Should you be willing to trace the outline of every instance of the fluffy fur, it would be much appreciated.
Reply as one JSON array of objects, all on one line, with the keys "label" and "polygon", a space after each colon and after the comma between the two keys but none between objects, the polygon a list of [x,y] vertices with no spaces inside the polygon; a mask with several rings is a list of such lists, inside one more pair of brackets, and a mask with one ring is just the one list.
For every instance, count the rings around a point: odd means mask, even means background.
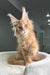
[{"label": "fluffy fur", "polygon": [[28,16],[28,15],[24,7],[22,9],[22,18],[19,20],[15,18],[12,14],[8,14],[9,18],[10,16],[11,22],[13,25],[14,36],[16,36],[18,40],[18,49],[17,47],[18,51],[17,54],[14,56],[9,57],[8,59],[8,63],[12,64],[23,65],[29,65],[27,64],[32,63],[32,61],[36,60],[40,60],[39,59],[37,56],[39,49],[38,41],[37,41],[34,31],[34,27],[32,22],[33,21],[29,19]]}]

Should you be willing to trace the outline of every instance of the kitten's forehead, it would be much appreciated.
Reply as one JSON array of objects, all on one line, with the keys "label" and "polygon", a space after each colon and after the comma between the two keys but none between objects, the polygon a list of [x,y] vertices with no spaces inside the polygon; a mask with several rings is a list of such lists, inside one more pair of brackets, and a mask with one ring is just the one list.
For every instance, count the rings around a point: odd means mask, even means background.
[{"label": "kitten's forehead", "polygon": [[18,23],[20,25],[22,25],[23,24],[21,20],[19,20]]},{"label": "kitten's forehead", "polygon": [[19,26],[21,24],[20,20],[18,20],[17,23]]},{"label": "kitten's forehead", "polygon": [[25,24],[27,24],[22,20],[18,20],[17,25],[22,26]]},{"label": "kitten's forehead", "polygon": [[24,20],[20,20],[20,24],[22,24],[22,25],[26,23]]}]

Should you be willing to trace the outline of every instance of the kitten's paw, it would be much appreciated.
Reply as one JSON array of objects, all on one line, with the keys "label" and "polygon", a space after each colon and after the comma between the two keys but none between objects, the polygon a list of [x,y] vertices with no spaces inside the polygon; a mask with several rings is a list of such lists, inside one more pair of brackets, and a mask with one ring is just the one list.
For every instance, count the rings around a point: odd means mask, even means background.
[{"label": "kitten's paw", "polygon": [[26,63],[25,66],[29,65],[31,63]]},{"label": "kitten's paw", "polygon": [[36,61],[40,61],[40,59],[41,58],[37,57],[33,60]]},{"label": "kitten's paw", "polygon": [[26,63],[25,66],[26,66],[30,63]]}]

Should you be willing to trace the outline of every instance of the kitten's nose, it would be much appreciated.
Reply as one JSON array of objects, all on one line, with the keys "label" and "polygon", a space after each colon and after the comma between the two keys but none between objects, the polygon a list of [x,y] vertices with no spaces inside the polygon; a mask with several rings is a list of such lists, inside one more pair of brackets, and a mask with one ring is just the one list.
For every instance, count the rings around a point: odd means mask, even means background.
[{"label": "kitten's nose", "polygon": [[25,31],[25,29],[22,30]]}]

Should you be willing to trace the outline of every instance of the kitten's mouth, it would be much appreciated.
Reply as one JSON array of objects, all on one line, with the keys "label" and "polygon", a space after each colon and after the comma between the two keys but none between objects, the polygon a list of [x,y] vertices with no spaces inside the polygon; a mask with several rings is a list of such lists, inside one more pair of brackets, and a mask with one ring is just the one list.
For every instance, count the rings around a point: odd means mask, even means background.
[{"label": "kitten's mouth", "polygon": [[27,30],[23,30],[22,33],[23,34],[27,34]]}]

